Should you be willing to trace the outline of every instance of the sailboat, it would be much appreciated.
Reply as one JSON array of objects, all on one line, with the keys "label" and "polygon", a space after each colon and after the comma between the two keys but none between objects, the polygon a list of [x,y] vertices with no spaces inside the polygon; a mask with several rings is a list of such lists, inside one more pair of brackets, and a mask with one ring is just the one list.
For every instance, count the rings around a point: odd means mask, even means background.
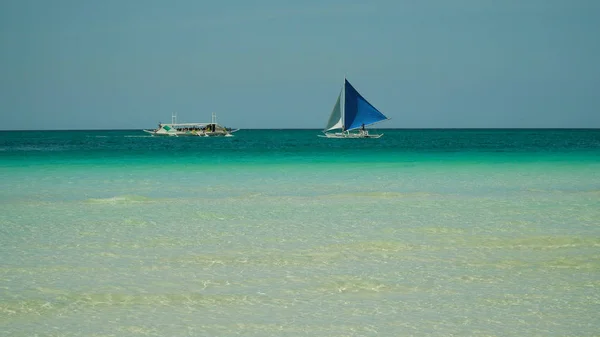
[{"label": "sailboat", "polygon": [[[390,119],[372,105],[351,85],[345,77],[343,86],[332,111],[326,126],[323,131],[324,135],[319,135],[319,137],[334,138],[379,138],[384,134],[370,134],[364,127],[383,121]],[[341,132],[328,132],[339,128]],[[350,132],[354,130],[360,130],[357,132]]]}]

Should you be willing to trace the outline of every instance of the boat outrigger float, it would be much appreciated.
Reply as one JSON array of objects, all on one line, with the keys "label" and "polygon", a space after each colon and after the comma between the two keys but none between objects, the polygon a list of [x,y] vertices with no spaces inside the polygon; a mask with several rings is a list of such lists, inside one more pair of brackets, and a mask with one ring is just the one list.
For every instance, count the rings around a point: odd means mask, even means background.
[{"label": "boat outrigger float", "polygon": [[142,130],[154,136],[189,136],[212,137],[232,137],[234,132],[238,131],[240,129],[235,129],[227,128],[217,123],[216,119],[216,115],[213,111],[212,116],[212,121],[209,123],[177,123],[175,114],[172,114],[172,120],[170,124],[159,123],[158,128],[153,130]]}]

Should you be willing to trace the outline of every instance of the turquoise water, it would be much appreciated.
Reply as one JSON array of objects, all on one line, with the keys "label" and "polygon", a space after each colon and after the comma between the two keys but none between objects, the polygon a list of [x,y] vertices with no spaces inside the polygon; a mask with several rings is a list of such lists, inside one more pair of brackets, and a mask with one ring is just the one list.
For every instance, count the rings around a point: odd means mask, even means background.
[{"label": "turquoise water", "polygon": [[600,130],[380,130],[386,134],[380,139],[318,139],[319,130],[241,130],[232,138],[150,138],[140,131],[88,131],[0,132],[0,335],[13,336],[477,336],[590,336],[600,334],[597,316],[600,311]]}]

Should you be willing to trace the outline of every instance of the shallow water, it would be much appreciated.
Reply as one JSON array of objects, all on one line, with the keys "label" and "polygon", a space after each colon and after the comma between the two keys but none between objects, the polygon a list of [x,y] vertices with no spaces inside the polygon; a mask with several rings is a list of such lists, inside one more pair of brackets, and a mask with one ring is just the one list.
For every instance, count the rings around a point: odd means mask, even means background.
[{"label": "shallow water", "polygon": [[140,131],[1,132],[0,144],[0,335],[13,336],[398,336],[495,335],[590,336],[600,332],[596,317],[600,306],[600,130],[381,130],[386,134],[378,140],[341,140],[317,138],[317,130],[241,130],[232,138],[148,138]]}]

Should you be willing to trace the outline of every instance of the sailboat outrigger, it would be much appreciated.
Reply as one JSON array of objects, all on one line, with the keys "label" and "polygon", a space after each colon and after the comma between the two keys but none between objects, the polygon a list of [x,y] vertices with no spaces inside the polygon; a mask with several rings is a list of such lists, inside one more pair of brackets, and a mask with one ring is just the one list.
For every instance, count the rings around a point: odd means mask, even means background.
[{"label": "sailboat outrigger", "polygon": [[154,136],[189,136],[212,137],[231,137],[234,132],[238,131],[238,129],[227,128],[217,123],[216,119],[216,115],[213,111],[212,115],[212,119],[211,123],[177,123],[176,115],[172,113],[172,120],[170,124],[159,123],[158,128],[153,130],[142,130]]},{"label": "sailboat outrigger", "polygon": [[[329,118],[327,125],[323,131],[324,135],[319,135],[319,137],[334,138],[379,138],[384,134],[370,134],[364,127],[383,121],[390,119],[382,113],[367,101],[350,83],[347,79],[344,79],[344,84]],[[331,133],[327,132],[336,129],[341,129],[341,132]],[[349,132],[358,129],[360,132]]]}]

